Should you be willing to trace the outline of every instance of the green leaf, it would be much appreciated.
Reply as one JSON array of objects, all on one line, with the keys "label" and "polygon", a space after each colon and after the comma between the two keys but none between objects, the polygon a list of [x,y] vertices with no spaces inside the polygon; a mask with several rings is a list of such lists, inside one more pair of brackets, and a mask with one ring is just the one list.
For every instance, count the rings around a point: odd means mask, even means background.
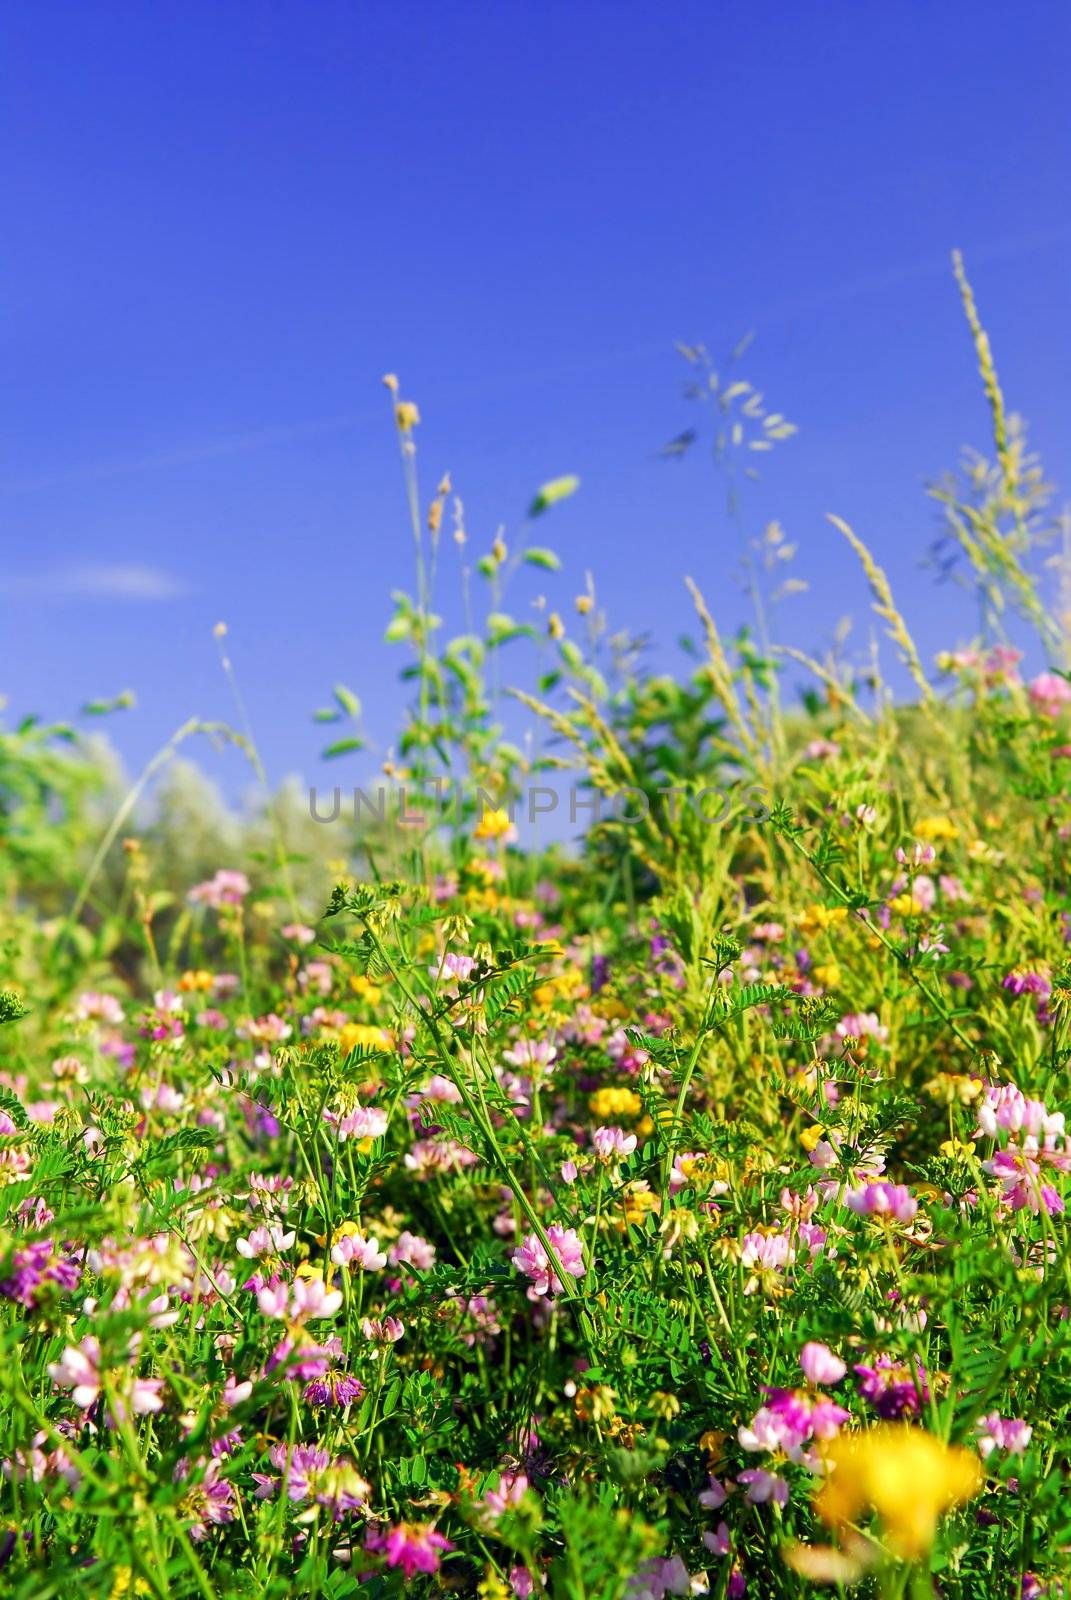
[{"label": "green leaf", "polygon": [[330,759],[365,748],[365,741],[355,736],[339,740],[326,747],[321,753],[323,759]]},{"label": "green leaf", "polygon": [[361,712],[361,703],[357,695],[344,685],[336,684],[333,691],[336,699],[344,712],[353,717],[358,717]]},{"label": "green leaf", "polygon": [[119,710],[132,708],[136,702],[133,691],[126,690],[109,700],[100,699],[87,702],[81,707],[82,715],[93,716],[106,715]]},{"label": "green leaf", "polygon": [[524,551],[523,559],[528,564],[552,571],[557,571],[561,569],[561,561],[554,551],[544,547],[530,547]]},{"label": "green leaf", "polygon": [[529,508],[528,515],[533,518],[540,515],[552,506],[573,495],[579,487],[580,481],[576,475],[566,475],[546,482],[537,492]]}]

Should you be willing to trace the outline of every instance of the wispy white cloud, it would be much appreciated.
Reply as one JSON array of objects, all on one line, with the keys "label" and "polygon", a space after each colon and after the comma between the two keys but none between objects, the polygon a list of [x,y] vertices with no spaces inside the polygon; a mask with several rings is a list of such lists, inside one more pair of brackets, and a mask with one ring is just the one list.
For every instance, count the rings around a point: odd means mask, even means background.
[{"label": "wispy white cloud", "polygon": [[96,599],[130,602],[162,602],[181,598],[190,592],[189,584],[165,570],[145,564],[118,562],[64,566],[34,573],[6,574],[0,577],[0,591],[9,595],[45,599],[63,598]]},{"label": "wispy white cloud", "polygon": [[161,451],[140,457],[99,461],[63,472],[0,482],[0,491],[14,494],[29,493],[71,483],[99,481],[164,470],[179,469],[352,430],[360,426],[383,425],[384,407],[375,410],[302,420]]}]

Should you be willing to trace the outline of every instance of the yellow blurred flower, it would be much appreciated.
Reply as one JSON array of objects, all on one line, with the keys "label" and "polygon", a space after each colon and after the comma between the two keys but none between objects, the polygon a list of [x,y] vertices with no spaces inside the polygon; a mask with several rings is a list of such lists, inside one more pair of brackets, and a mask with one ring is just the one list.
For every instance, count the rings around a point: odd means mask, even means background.
[{"label": "yellow blurred flower", "polygon": [[352,992],[372,1006],[378,1004],[382,995],[382,989],[363,974],[355,974],[350,977],[349,986]]},{"label": "yellow blurred flower", "polygon": [[828,1475],[815,1497],[815,1511],[828,1526],[839,1529],[854,1523],[867,1508],[873,1508],[880,1516],[890,1547],[902,1558],[913,1561],[925,1555],[934,1540],[940,1515],[978,1494],[984,1477],[978,1457],[964,1448],[950,1446],[926,1431],[906,1424],[886,1424],[864,1432],[841,1435],[822,1449]]},{"label": "yellow blurred flower", "polygon": [[607,1385],[600,1384],[587,1388],[582,1388],[577,1391],[574,1401],[574,1412],[581,1421],[601,1423],[605,1422],[614,1415],[614,1390]]},{"label": "yellow blurred flower", "polygon": [[129,1596],[149,1595],[152,1591],[147,1581],[139,1577],[135,1578],[130,1567],[118,1566],[114,1570],[113,1583],[108,1600],[123,1600]]},{"label": "yellow blurred flower", "polygon": [[587,988],[585,976],[580,968],[574,965],[568,965],[560,973],[548,978],[533,990],[532,997],[534,1004],[543,1009],[550,1007],[557,1001],[571,1002],[583,996]]},{"label": "yellow blurred flower", "polygon": [[515,828],[506,808],[487,809],[482,812],[473,833],[474,838],[482,841],[506,837]]},{"label": "yellow blurred flower", "polygon": [[638,1118],[644,1109],[640,1096],[630,1089],[622,1087],[605,1087],[594,1092],[589,1098],[589,1107],[592,1115],[602,1121],[608,1121],[616,1117],[631,1119]]},{"label": "yellow blurred flower", "polygon": [[379,1049],[389,1047],[391,1038],[385,1029],[373,1025],[356,1022],[348,1022],[341,1027],[338,1034],[340,1047],[346,1052],[360,1048]]},{"label": "yellow blurred flower", "polygon": [[827,907],[816,903],[805,909],[800,918],[799,925],[802,932],[809,933],[827,929],[844,921],[848,914],[847,909],[842,906]]},{"label": "yellow blurred flower", "polygon": [[913,831],[916,837],[928,842],[953,841],[959,837],[959,829],[947,816],[929,816],[921,819],[915,824]]},{"label": "yellow blurred flower", "polygon": [[395,416],[396,424],[400,432],[407,433],[420,422],[420,414],[416,404],[409,401],[398,401],[395,407]]},{"label": "yellow blurred flower", "polygon": [[826,988],[836,988],[840,982],[841,970],[837,962],[829,962],[816,965],[813,970],[813,978],[817,983]]},{"label": "yellow blurred flower", "polygon": [[813,1124],[803,1130],[800,1136],[800,1142],[809,1153],[813,1151],[825,1135],[825,1131],[821,1124]]},{"label": "yellow blurred flower", "polygon": [[647,1216],[660,1209],[660,1201],[658,1195],[651,1190],[649,1184],[644,1180],[638,1180],[628,1185],[622,1197],[623,1222],[617,1222],[618,1230],[623,1232],[625,1226],[642,1227]]},{"label": "yellow blurred flower", "polygon": [[180,977],[178,985],[180,991],[187,992],[209,991],[213,987],[214,979],[213,974],[202,969],[185,971]]},{"label": "yellow blurred flower", "polygon": [[981,1094],[983,1086],[980,1078],[959,1074],[940,1072],[923,1085],[924,1091],[932,1098],[944,1105],[952,1105],[956,1104],[969,1105]]}]

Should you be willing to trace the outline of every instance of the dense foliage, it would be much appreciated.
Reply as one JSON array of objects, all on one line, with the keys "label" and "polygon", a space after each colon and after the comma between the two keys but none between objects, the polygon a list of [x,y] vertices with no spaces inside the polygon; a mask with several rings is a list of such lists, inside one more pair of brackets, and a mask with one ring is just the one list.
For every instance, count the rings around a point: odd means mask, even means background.
[{"label": "dense foliage", "polygon": [[[0,737],[0,933],[7,977],[0,998],[0,1342],[3,1592],[16,1596],[332,1597],[420,1592],[637,1600],[677,1593],[801,1597],[823,1584],[886,1596],[1058,1596],[1071,1556],[1067,1483],[1071,1389],[1071,1260],[1065,1233],[1069,1035],[1071,685],[1032,564],[1044,533],[1044,485],[1005,406],[966,282],[961,283],[993,417],[996,454],[934,490],[946,519],[940,561],[957,551],[978,597],[984,637],[926,672],[879,566],[846,528],[916,692],[895,704],[878,672],[775,650],[767,620],[786,557],[778,528],[747,548],[756,628],[727,645],[697,589],[701,643],[687,682],[646,675],[632,642],[608,634],[589,579],[576,640],[550,608],[521,624],[503,609],[507,580],[559,565],[546,546],[498,541],[463,578],[489,586],[487,622],[450,637],[432,604],[449,483],[421,509],[414,441],[420,416],[387,379],[414,521],[416,594],[398,594],[388,636],[412,651],[413,710],[386,775],[410,790],[401,812],[322,824],[272,803],[247,831],[139,820],[135,803],[200,725],[181,728],[109,819],[99,815],[99,783],[66,730],[26,724]],[[739,380],[721,381],[703,351],[687,350],[690,398],[712,405],[717,462],[793,431]],[[603,807],[580,852],[520,847],[534,781],[557,773]],[[539,737],[504,738],[496,667],[505,646],[535,641],[539,680],[520,695]],[[328,755],[362,759],[361,705],[341,686],[320,721],[341,723]],[[1002,633],[1011,611],[1036,630],[1036,671]],[[577,487],[561,478],[540,490],[529,517],[539,519]],[[798,710],[784,710],[790,660],[813,679]],[[216,729],[260,767],[249,733]],[[464,513],[455,501],[453,542],[465,557]],[[450,778],[449,808],[427,798]]]}]

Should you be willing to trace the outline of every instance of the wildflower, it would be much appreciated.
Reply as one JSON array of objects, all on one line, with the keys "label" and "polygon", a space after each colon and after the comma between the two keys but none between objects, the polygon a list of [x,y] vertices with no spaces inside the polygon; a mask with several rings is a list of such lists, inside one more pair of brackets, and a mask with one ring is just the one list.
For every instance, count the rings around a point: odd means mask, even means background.
[{"label": "wildflower", "polygon": [[637,1148],[636,1134],[626,1135],[620,1127],[612,1127],[601,1126],[593,1133],[592,1142],[597,1155],[603,1161],[609,1163],[617,1163],[623,1160]]},{"label": "wildflower", "polygon": [[87,1411],[96,1401],[101,1391],[101,1380],[99,1365],[101,1352],[99,1342],[95,1337],[86,1335],[78,1347],[67,1346],[64,1350],[60,1361],[49,1365],[48,1374],[58,1386],[71,1389],[71,1397],[75,1405]]},{"label": "wildflower", "polygon": [[675,1157],[669,1178],[669,1193],[674,1196],[687,1186],[695,1186],[715,1197],[728,1192],[729,1184],[721,1175],[725,1168],[713,1160],[704,1152],[684,1152]]},{"label": "wildflower", "polygon": [[217,909],[240,905],[250,889],[249,880],[243,872],[220,868],[211,879],[194,886],[189,892],[187,897],[193,904],[201,904]]},{"label": "wildflower", "polygon": [[[80,1410],[89,1410],[101,1395],[104,1385],[100,1363],[101,1351],[99,1340],[87,1334],[77,1347],[66,1346],[59,1362],[48,1365],[48,1372],[54,1383],[63,1388],[70,1388],[72,1401]],[[161,1380],[135,1378],[124,1383],[125,1393],[117,1397],[109,1408],[109,1426],[125,1420],[127,1400],[135,1415],[142,1416],[159,1411],[163,1405]],[[131,1345],[131,1355],[136,1347]]]},{"label": "wildflower", "polygon": [[932,1545],[940,1515],[975,1496],[982,1486],[982,1472],[977,1458],[963,1448],[951,1447],[923,1430],[900,1424],[842,1436],[823,1449],[827,1475],[815,1498],[815,1509],[825,1524],[838,1529],[855,1522],[865,1508],[872,1507],[879,1514],[890,1546],[906,1560],[922,1558]]},{"label": "wildflower", "polygon": [[337,1265],[346,1266],[355,1265],[363,1271],[379,1271],[387,1264],[387,1256],[379,1248],[379,1242],[376,1238],[366,1239],[353,1222],[344,1222],[333,1232],[330,1260]]},{"label": "wildflower", "polygon": [[339,1029],[339,1045],[344,1053],[356,1050],[372,1051],[390,1048],[390,1036],[385,1029],[372,1025],[358,1022],[346,1021]]},{"label": "wildflower", "polygon": [[68,1488],[75,1489],[81,1480],[80,1472],[60,1445],[46,1451],[50,1436],[42,1429],[34,1435],[28,1448],[15,1451],[12,1457],[0,1462],[0,1468],[6,1481],[22,1483],[26,1478],[36,1483],[62,1477]]},{"label": "wildflower", "polygon": [[0,1293],[26,1307],[38,1309],[51,1289],[66,1294],[72,1293],[78,1286],[81,1276],[81,1268],[75,1256],[57,1251],[53,1241],[44,1239],[33,1241],[25,1247],[16,1248],[12,1253],[10,1274],[0,1284]]},{"label": "wildflower", "polygon": [[1011,971],[1002,979],[1002,987],[1018,997],[1024,994],[1035,994],[1046,998],[1051,993],[1051,986],[1044,974],[1030,971]]},{"label": "wildflower", "polygon": [[708,1487],[699,1493],[698,1498],[699,1504],[706,1509],[718,1509],[725,1504],[727,1497],[727,1492],[721,1481],[712,1474],[708,1474]]},{"label": "wildflower", "polygon": [[409,1265],[421,1271],[429,1271],[434,1267],[437,1253],[435,1245],[422,1237],[404,1229],[387,1255],[391,1265]]},{"label": "wildflower", "polygon": [[961,831],[948,816],[936,815],[923,817],[917,821],[913,830],[917,838],[929,843],[956,841]]},{"label": "wildflower", "polygon": [[75,1020],[84,1021],[88,1020],[104,1022],[111,1025],[119,1025],[124,1019],[124,1013],[119,1001],[110,995],[93,991],[86,991],[79,995],[72,1014]]},{"label": "wildflower", "polygon": [[290,1249],[295,1243],[296,1235],[293,1231],[286,1233],[280,1225],[274,1224],[268,1226],[260,1225],[245,1238],[238,1238],[234,1243],[239,1254],[248,1260],[253,1260],[276,1256]]},{"label": "wildflower", "polygon": [[907,1223],[913,1220],[918,1210],[918,1204],[906,1186],[894,1184],[884,1180],[867,1184],[863,1188],[848,1192],[844,1197],[844,1204],[851,1210],[859,1215],[886,1216],[898,1222]]},{"label": "wildflower", "polygon": [[388,1126],[388,1114],[382,1108],[357,1104],[347,1110],[324,1109],[323,1119],[334,1127],[339,1143],[351,1138],[358,1141],[382,1137]]},{"label": "wildflower", "polygon": [[808,760],[827,760],[835,758],[840,752],[840,746],[834,741],[820,737],[809,742],[804,749],[804,757]]},{"label": "wildflower", "polygon": [[609,1087],[598,1090],[589,1097],[589,1105],[592,1115],[601,1119],[610,1118],[616,1115],[634,1119],[641,1115],[643,1107],[640,1097],[633,1090],[623,1087]]},{"label": "wildflower", "polygon": [[787,1481],[777,1474],[764,1469],[744,1469],[736,1475],[736,1482],[745,1486],[747,1500],[755,1505],[772,1502],[782,1506],[786,1505],[789,1497],[789,1487]]},{"label": "wildflower", "polygon": [[453,1549],[454,1545],[427,1523],[411,1523],[405,1522],[384,1530],[370,1530],[365,1541],[365,1550],[383,1554],[388,1567],[401,1567],[405,1581],[410,1583],[417,1573],[432,1574],[439,1569],[441,1554]]},{"label": "wildflower", "polygon": [[1046,1165],[1061,1172],[1071,1170],[1071,1153],[1057,1148],[1054,1136],[1049,1136],[1042,1145],[1030,1134],[1018,1144],[1013,1142],[981,1164],[984,1171],[997,1178],[1001,1185],[1001,1202],[1013,1212],[1027,1208],[1036,1215],[1044,1212],[1049,1215],[1062,1214],[1066,1204],[1057,1189],[1042,1179]]},{"label": "wildflower", "polygon": [[500,1475],[497,1485],[485,1493],[482,1505],[492,1517],[497,1517],[514,1508],[521,1502],[529,1487],[528,1476],[522,1472],[504,1472]]},{"label": "wildflower", "polygon": [[1016,1455],[1024,1455],[1033,1435],[1033,1427],[1022,1419],[1004,1419],[995,1411],[979,1419],[976,1425],[979,1452],[985,1460],[997,1449]]},{"label": "wildflower", "polygon": [[936,852],[932,844],[915,841],[909,854],[902,846],[898,847],[895,853],[895,858],[898,864],[917,870],[920,866],[932,864],[936,859]]},{"label": "wildflower", "polygon": [[848,914],[846,907],[838,905],[829,907],[816,903],[805,909],[799,920],[800,930],[806,934],[826,930],[846,920]]},{"label": "wildflower", "polygon": [[1035,1138],[1064,1133],[1064,1118],[1063,1113],[1049,1113],[1044,1103],[1024,1096],[1014,1083],[989,1087],[978,1109],[978,1126],[975,1135],[996,1138],[1001,1130],[1013,1133],[1023,1132]]},{"label": "wildflower", "polygon": [[488,809],[483,810],[473,832],[473,837],[481,841],[502,839],[506,842],[513,842],[517,837],[517,830],[506,808]]},{"label": "wildflower", "polygon": [[406,435],[410,433],[415,426],[419,424],[421,419],[418,407],[414,402],[400,400],[396,403],[394,412],[396,425],[401,434]]},{"label": "wildflower", "polygon": [[282,1476],[277,1479],[268,1474],[254,1472],[253,1476],[258,1486],[255,1492],[258,1499],[272,1498],[281,1485],[291,1503],[299,1503],[310,1500],[328,1510],[334,1522],[340,1521],[344,1514],[364,1510],[372,1489],[347,1457],[333,1458],[322,1446],[296,1444],[292,1448],[279,1443],[268,1452],[269,1462]]},{"label": "wildflower", "polygon": [[663,1600],[666,1595],[688,1595],[691,1591],[691,1578],[680,1556],[669,1558],[653,1558],[642,1565],[629,1579],[625,1588],[625,1600]]},{"label": "wildflower", "polygon": [[[221,1476],[222,1465],[218,1457],[196,1463],[202,1474],[200,1481],[180,1501],[180,1511],[191,1523],[188,1530],[190,1538],[197,1542],[203,1541],[208,1535],[210,1527],[231,1523],[235,1520],[237,1499],[233,1486]],[[190,1471],[189,1463],[181,1461],[176,1469],[175,1477],[181,1481]]]},{"label": "wildflower", "polygon": [[800,1365],[804,1375],[811,1384],[832,1385],[841,1381],[847,1370],[846,1364],[822,1343],[811,1341],[803,1346],[800,1356]]},{"label": "wildflower", "polygon": [[1027,693],[1033,707],[1040,715],[1050,718],[1056,718],[1066,709],[1071,701],[1071,683],[1064,677],[1052,672],[1046,671],[1034,678],[1027,687]]},{"label": "wildflower", "polygon": [[212,973],[202,969],[184,971],[179,980],[179,992],[207,992],[211,990],[214,982]]},{"label": "wildflower", "polygon": [[[531,1232],[510,1258],[516,1268],[532,1280],[526,1296],[533,1301],[545,1296],[551,1297],[564,1293],[564,1286],[552,1268],[546,1251],[538,1235]],[[583,1258],[583,1246],[576,1232],[553,1224],[546,1231],[546,1235],[563,1272],[575,1278],[581,1278],[586,1270]]]},{"label": "wildflower", "polygon": [[912,1365],[896,1361],[892,1356],[882,1354],[875,1359],[872,1365],[856,1364],[854,1370],[859,1378],[859,1392],[884,1420],[893,1420],[917,1414],[923,1403],[929,1400],[929,1388],[921,1361],[916,1357]]},{"label": "wildflower", "polygon": [[404,1323],[393,1315],[382,1319],[363,1318],[361,1326],[365,1337],[369,1342],[386,1346],[397,1342],[404,1336]]},{"label": "wildflower", "polygon": [[455,1172],[476,1164],[479,1159],[475,1153],[457,1141],[447,1138],[417,1140],[403,1159],[404,1167],[418,1178],[425,1179],[450,1172]]},{"label": "wildflower", "polygon": [[873,1039],[876,1043],[885,1044],[889,1037],[889,1029],[881,1023],[875,1012],[851,1013],[842,1017],[835,1027],[835,1036],[845,1047],[848,1040],[858,1041],[867,1038]]},{"label": "wildflower", "polygon": [[340,1408],[348,1406],[365,1392],[365,1385],[352,1374],[342,1370],[330,1368],[320,1376],[309,1381],[303,1391],[303,1400],[312,1407],[334,1406]]},{"label": "wildflower", "polygon": [[341,1291],[327,1289],[320,1278],[297,1278],[293,1284],[289,1293],[286,1284],[262,1287],[257,1293],[258,1307],[264,1316],[277,1320],[287,1319],[297,1324],[333,1316],[344,1302]]}]

